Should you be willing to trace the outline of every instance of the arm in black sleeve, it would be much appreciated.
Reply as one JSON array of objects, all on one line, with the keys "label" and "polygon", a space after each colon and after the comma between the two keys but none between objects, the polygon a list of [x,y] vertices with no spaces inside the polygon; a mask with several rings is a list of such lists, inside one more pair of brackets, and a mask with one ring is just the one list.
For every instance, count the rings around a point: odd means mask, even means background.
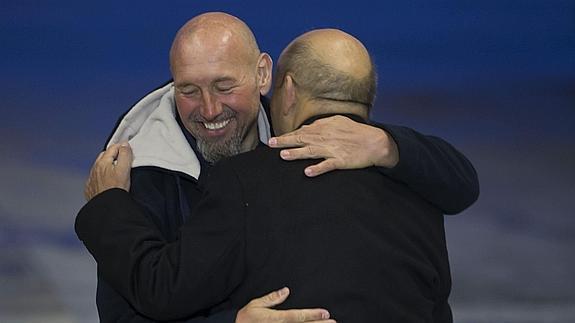
[{"label": "arm in black sleeve", "polygon": [[127,323],[127,322],[134,323],[153,323],[154,321],[139,314],[131,307],[127,301],[108,285],[104,279],[98,274],[96,301],[100,322],[113,322],[118,323],[122,322]]},{"label": "arm in black sleeve", "polygon": [[[140,202],[145,201],[144,207],[147,211],[145,215],[155,220],[156,224],[166,239],[174,234],[168,231],[174,230],[165,224],[170,222],[168,216],[175,216],[166,214],[164,210],[168,209],[164,195],[171,193],[161,188],[164,184],[161,177],[152,172],[141,171],[138,169],[131,171],[131,181],[133,191],[130,193],[134,199]],[[128,301],[117,292],[105,281],[100,272],[98,272],[97,283],[96,303],[99,317],[101,322],[112,323],[153,323],[155,321],[136,311],[128,302]],[[179,215],[174,218],[179,220]]]},{"label": "arm in black sleeve", "polygon": [[103,277],[139,311],[145,315],[158,320],[175,319],[191,315],[216,304],[227,296],[239,282],[243,274],[243,203],[240,198],[239,184],[233,185],[233,176],[226,174],[208,182],[220,182],[213,191],[218,193],[213,195],[208,188],[198,208],[197,216],[184,225],[177,240],[172,243],[167,243],[149,219],[143,215],[144,211],[125,191],[118,189],[109,190],[98,195],[83,207],[76,220],[76,232],[97,261]]},{"label": "arm in black sleeve", "polygon": [[[99,274],[96,298],[100,322],[107,323],[154,323],[159,321],[150,319],[137,312],[127,301],[110,286],[106,282]],[[198,316],[181,320],[161,321],[168,323],[230,323],[234,322],[237,314],[237,310],[226,310],[205,316]]]},{"label": "arm in black sleeve", "polygon": [[[131,177],[132,188],[130,194],[137,202],[143,205],[147,212],[146,216],[152,219],[167,241],[174,241],[185,215],[181,214],[182,202],[188,205],[199,199],[199,191],[196,184],[192,181],[181,182],[178,190],[175,174],[154,169],[137,168],[132,170]],[[98,272],[96,303],[100,321],[106,323],[153,323],[157,321],[151,319],[138,312],[128,301],[112,288]],[[237,310],[227,310],[205,316],[197,316],[175,321],[168,321],[172,323],[229,323],[235,321]],[[179,189],[181,189],[185,201],[178,201]],[[172,199],[165,198],[172,195]]]},{"label": "arm in black sleeve", "polygon": [[446,214],[456,214],[464,210],[476,201],[479,195],[479,184],[477,174],[473,166],[466,157],[447,142],[437,137],[423,135],[406,127],[390,125],[375,125],[382,128],[392,136],[399,149],[399,162],[394,168],[386,168],[380,167],[380,170],[388,176],[405,184],[429,202],[437,207]]}]

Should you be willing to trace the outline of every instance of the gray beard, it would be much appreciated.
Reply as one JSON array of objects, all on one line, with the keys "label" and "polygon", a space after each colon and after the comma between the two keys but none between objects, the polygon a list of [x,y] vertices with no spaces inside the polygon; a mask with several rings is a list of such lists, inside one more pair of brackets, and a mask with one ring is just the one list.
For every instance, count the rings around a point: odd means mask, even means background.
[{"label": "gray beard", "polygon": [[237,132],[230,137],[225,140],[216,141],[214,142],[206,141],[200,138],[196,138],[197,146],[199,151],[206,161],[213,163],[218,161],[223,158],[230,157],[241,153],[242,141],[242,136]]}]

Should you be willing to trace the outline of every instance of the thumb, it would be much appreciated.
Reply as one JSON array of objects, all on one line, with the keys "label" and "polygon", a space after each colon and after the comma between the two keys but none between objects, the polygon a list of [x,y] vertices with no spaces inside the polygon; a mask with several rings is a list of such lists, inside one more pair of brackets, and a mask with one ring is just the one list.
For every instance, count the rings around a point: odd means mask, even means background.
[{"label": "thumb", "polygon": [[290,291],[288,287],[283,288],[270,293],[262,297],[252,300],[249,305],[256,307],[262,307],[269,308],[277,305],[282,303],[286,300],[289,295]]},{"label": "thumb", "polygon": [[130,170],[132,164],[133,158],[133,154],[131,148],[128,143],[123,143],[119,146],[118,150],[119,149],[117,157],[117,162],[116,167],[122,170]]},{"label": "thumb", "polygon": [[119,152],[120,145],[118,144],[114,144],[109,146],[106,150],[101,153],[96,160],[96,162],[103,161],[105,165],[106,164],[111,163],[115,160],[116,160]]}]

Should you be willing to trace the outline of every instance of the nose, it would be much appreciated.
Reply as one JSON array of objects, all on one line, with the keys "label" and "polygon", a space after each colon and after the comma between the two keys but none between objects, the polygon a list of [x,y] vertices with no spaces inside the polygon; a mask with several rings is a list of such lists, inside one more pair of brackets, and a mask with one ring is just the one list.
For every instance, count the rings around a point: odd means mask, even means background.
[{"label": "nose", "polygon": [[221,104],[217,98],[207,91],[202,94],[203,98],[203,104],[200,111],[202,117],[208,121],[214,120],[216,118],[221,114],[223,109]]}]

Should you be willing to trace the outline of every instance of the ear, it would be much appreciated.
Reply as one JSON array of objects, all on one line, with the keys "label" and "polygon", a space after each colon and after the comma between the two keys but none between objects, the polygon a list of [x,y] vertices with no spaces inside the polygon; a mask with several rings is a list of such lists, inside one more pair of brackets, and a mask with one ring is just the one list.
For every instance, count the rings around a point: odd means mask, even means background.
[{"label": "ear", "polygon": [[285,89],[282,98],[283,102],[282,103],[282,115],[288,115],[293,112],[296,105],[296,89],[295,84],[291,75],[286,74],[284,78],[284,83],[283,85]]},{"label": "ear", "polygon": [[259,90],[261,95],[266,95],[269,91],[271,87],[272,79],[272,74],[273,62],[270,56],[266,53],[261,53],[258,60],[257,67],[257,79]]}]

